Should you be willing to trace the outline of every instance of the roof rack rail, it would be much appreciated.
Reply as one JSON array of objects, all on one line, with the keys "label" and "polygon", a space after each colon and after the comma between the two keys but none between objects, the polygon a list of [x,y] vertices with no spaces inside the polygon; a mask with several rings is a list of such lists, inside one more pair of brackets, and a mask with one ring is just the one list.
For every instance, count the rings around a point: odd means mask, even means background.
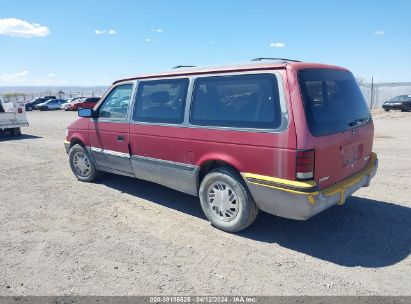
[{"label": "roof rack rail", "polygon": [[196,67],[193,65],[178,65],[174,67],[172,68],[174,69],[183,68]]},{"label": "roof rack rail", "polygon": [[302,62],[298,60],[297,60],[282,58],[263,57],[257,57],[259,58],[255,58],[250,61],[254,61],[271,60],[287,62]]}]

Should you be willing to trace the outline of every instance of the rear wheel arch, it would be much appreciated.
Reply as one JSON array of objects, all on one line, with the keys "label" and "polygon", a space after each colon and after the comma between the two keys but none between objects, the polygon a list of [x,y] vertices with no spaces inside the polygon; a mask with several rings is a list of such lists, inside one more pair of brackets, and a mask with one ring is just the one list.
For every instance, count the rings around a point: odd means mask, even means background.
[{"label": "rear wheel arch", "polygon": [[240,170],[236,166],[231,163],[224,160],[218,159],[210,159],[201,163],[200,168],[198,175],[198,185],[200,185],[202,181],[207,174],[213,170],[218,169],[216,168],[226,167],[230,168],[235,171],[241,176]]}]

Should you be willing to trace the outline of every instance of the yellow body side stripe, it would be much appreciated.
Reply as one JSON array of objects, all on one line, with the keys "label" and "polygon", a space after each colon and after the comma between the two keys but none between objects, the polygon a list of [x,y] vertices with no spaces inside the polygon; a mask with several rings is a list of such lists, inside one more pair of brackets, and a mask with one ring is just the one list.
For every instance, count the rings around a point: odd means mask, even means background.
[{"label": "yellow body side stripe", "polygon": [[[278,178],[250,173],[242,173],[243,177],[247,179],[251,184],[272,188],[280,190],[297,194],[306,195],[310,196],[308,201],[313,205],[313,196],[314,196],[320,193],[326,196],[331,196],[340,193],[340,204],[342,204],[344,196],[345,191],[350,187],[354,185],[360,181],[363,177],[371,172],[375,167],[375,162],[378,156],[372,151],[370,159],[370,164],[365,168],[356,174],[350,177],[343,181],[339,182],[332,186],[323,190],[319,191],[307,192],[303,190],[312,188],[317,186],[317,183],[314,181],[294,181]],[[287,185],[296,188],[301,188],[302,191],[298,191],[298,189],[286,189]],[[276,183],[278,185],[269,185],[262,182],[265,181]],[[259,184],[258,180],[262,181]],[[280,186],[284,184],[284,187]]]},{"label": "yellow body side stripe", "polygon": [[308,181],[304,182],[300,181],[293,181],[285,179],[278,178],[267,176],[250,173],[243,173],[244,178],[250,178],[268,181],[280,184],[301,188],[312,188],[313,186],[317,186],[316,182],[314,181]]}]

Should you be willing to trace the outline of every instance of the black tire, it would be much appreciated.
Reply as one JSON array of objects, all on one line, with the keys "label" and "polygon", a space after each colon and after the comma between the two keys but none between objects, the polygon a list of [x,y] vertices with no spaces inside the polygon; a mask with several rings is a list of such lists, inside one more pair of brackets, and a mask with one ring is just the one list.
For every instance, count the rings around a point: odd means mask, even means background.
[{"label": "black tire", "polygon": [[[228,232],[238,232],[245,229],[253,223],[258,214],[259,210],[250,192],[240,174],[235,170],[229,167],[220,167],[208,173],[204,178],[201,183],[199,191],[199,196],[202,208],[206,216],[213,226]],[[229,220],[223,220],[221,217],[221,212],[215,206],[213,207],[209,201],[209,195],[216,183],[222,183],[229,186],[236,196],[235,205],[238,209],[236,216]]]},{"label": "black tire", "polygon": [[391,109],[386,109],[388,108],[384,109],[385,112],[389,112],[390,110]]},{"label": "black tire", "polygon": [[[74,144],[70,149],[69,154],[69,161],[71,169],[73,173],[76,177],[79,180],[85,182],[91,182],[95,181],[99,176],[100,178],[100,171],[97,170],[93,161],[90,155],[86,149],[82,146],[78,144]],[[89,166],[88,168],[88,172],[86,173],[81,174],[79,170],[74,163],[74,161],[75,157],[81,155],[81,153],[87,158],[87,162]]]},{"label": "black tire", "polygon": [[31,107],[30,105],[27,109],[27,111],[32,111],[33,109],[32,105]]},{"label": "black tire", "polygon": [[20,137],[21,135],[21,128],[19,127],[17,128],[12,129],[12,131],[11,131],[13,136],[16,137]]}]

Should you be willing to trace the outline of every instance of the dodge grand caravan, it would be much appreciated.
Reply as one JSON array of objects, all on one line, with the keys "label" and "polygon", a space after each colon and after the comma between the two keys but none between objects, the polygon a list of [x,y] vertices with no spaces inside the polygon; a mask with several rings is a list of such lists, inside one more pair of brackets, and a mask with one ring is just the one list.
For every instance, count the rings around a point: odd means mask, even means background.
[{"label": "dodge grand caravan", "polygon": [[65,143],[71,169],[79,181],[92,182],[103,172],[111,172],[157,183],[191,195],[198,196],[204,213],[213,225],[225,231],[234,232],[244,229],[252,223],[260,210],[282,217],[299,220],[305,220],[334,205],[341,205],[353,192],[369,184],[377,169],[378,161],[372,150],[374,129],[371,115],[353,75],[346,69],[335,66],[281,60],[226,67],[177,69],[159,74],[145,75],[116,81],[94,108],[78,110],[80,118],[68,126]]}]

